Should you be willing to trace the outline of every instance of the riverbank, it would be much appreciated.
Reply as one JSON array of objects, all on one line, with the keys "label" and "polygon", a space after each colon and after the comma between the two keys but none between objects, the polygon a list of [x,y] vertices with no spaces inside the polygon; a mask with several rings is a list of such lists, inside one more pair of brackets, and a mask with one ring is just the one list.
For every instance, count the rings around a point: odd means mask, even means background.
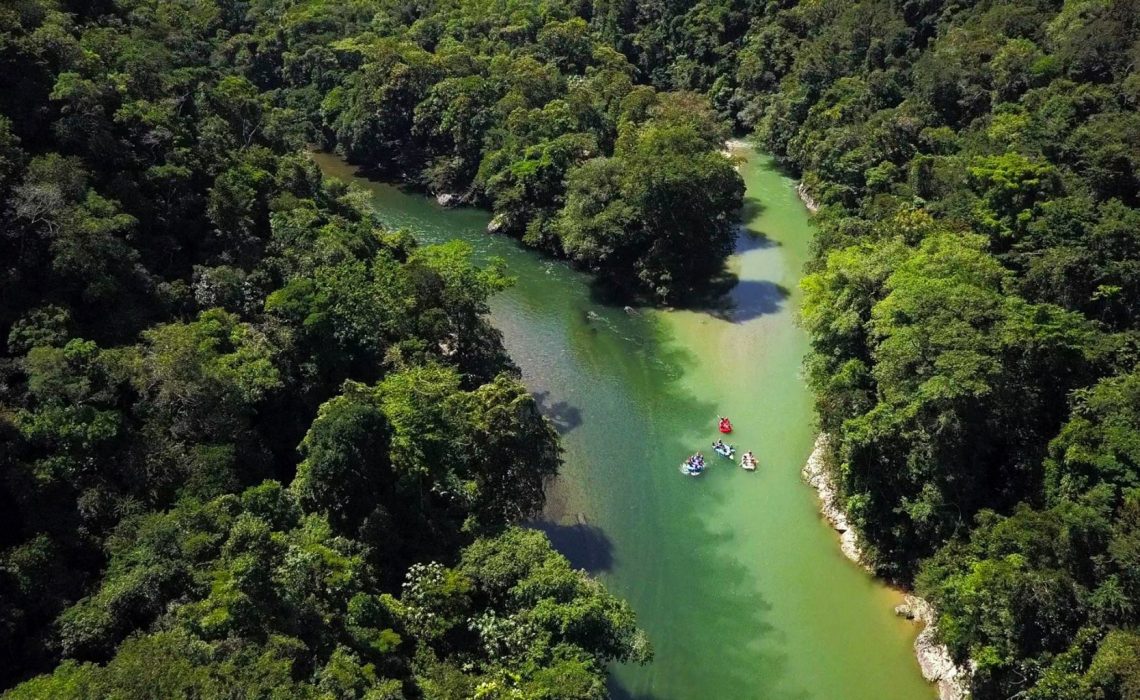
[{"label": "riverbank", "polygon": [[[929,602],[908,592],[904,592],[904,601],[894,608],[895,613],[920,625],[921,629],[913,642],[915,655],[924,678],[937,686],[940,700],[964,700],[969,697],[968,686],[969,670],[955,663],[947,647],[936,642],[937,612]],[[821,432],[816,438],[812,451],[805,463],[801,473],[802,477],[817,493],[821,515],[837,534],[843,555],[868,573],[874,575],[872,568],[867,564],[860,547],[860,538],[840,504],[839,495],[831,475],[833,471],[827,461],[831,455],[829,435]],[[815,214],[821,208],[803,181],[799,181],[795,188],[797,196],[810,213]]]},{"label": "riverbank", "polygon": [[[529,388],[562,436],[565,463],[540,527],[573,563],[601,577],[609,589],[629,601],[655,646],[655,661],[647,667],[614,666],[609,693],[617,700],[703,700],[707,698],[765,698],[771,700],[912,700],[935,697],[913,658],[914,625],[890,613],[903,599],[837,555],[831,530],[819,521],[815,496],[801,483],[799,472],[813,445],[811,399],[800,370],[808,339],[795,320],[801,294],[798,285],[813,231],[791,181],[765,156],[746,149],[739,164],[747,188],[743,219],[729,267],[736,284],[716,308],[679,310],[639,308],[636,314],[598,299],[586,275],[522,247],[511,237],[485,235],[489,213],[470,208],[443,209],[433,200],[384,184],[363,181],[384,224],[409,230],[424,244],[459,238],[472,246],[478,260],[500,257],[518,283],[493,299],[491,319]],[[678,474],[680,460],[716,439],[716,414],[733,418],[732,444],[761,458],[756,473],[747,473],[727,460],[717,460],[700,480]],[[352,169],[324,155],[316,159],[327,173],[350,178]]]},{"label": "riverbank", "polygon": [[819,212],[820,206],[816,200],[811,194],[806,184],[801,180],[796,186],[796,194],[809,212],[813,214]]},{"label": "riverbank", "polygon": [[[956,664],[947,647],[936,641],[937,612],[929,602],[910,593],[906,593],[903,602],[895,607],[895,613],[923,626],[914,642],[914,651],[925,680],[937,685],[940,700],[964,700],[969,697],[968,686],[969,670]],[[859,536],[840,505],[837,490],[831,475],[832,469],[828,462],[831,456],[829,435],[820,432],[802,471],[802,477],[818,494],[821,514],[839,536],[841,550],[846,557],[870,573],[872,569],[866,562],[859,545]]]}]

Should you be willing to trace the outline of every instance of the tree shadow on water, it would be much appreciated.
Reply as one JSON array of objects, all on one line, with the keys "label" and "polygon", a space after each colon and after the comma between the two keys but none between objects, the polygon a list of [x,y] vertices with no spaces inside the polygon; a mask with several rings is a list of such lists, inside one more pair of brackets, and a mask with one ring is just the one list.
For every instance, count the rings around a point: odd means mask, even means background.
[{"label": "tree shadow on water", "polygon": [[582,522],[566,525],[547,520],[533,522],[530,526],[546,534],[554,547],[567,558],[575,569],[583,569],[592,574],[606,572],[612,569],[614,561],[612,543],[601,528]]},{"label": "tree shadow on water", "polygon": [[733,253],[737,255],[749,252],[755,250],[760,250],[778,247],[781,243],[771,238],[765,233],[748,229],[743,226],[739,227]]},{"label": "tree shadow on water", "polygon": [[[780,312],[790,292],[784,285],[767,280],[743,280],[727,266],[700,288],[691,290],[684,299],[676,303],[675,308],[706,313],[724,321],[742,323],[764,315]],[[737,231],[734,254],[741,255],[752,251],[769,249],[782,245],[764,233],[750,230],[741,224]],[[592,291],[593,299],[599,303],[613,305],[619,302],[622,297],[599,282]]]},{"label": "tree shadow on water", "polygon": [[559,435],[565,435],[581,425],[583,421],[581,410],[565,401],[551,401],[550,391],[532,392],[532,394],[541,414],[551,421]]},{"label": "tree shadow on water", "polygon": [[[719,272],[698,286],[684,292],[681,297],[672,303],[672,308],[696,311],[722,311],[726,308],[734,305],[734,299],[740,296],[737,292],[739,286],[750,282],[741,282],[738,276],[726,266]],[[635,313],[638,307],[661,307],[658,302],[648,298],[629,283],[608,279],[603,276],[593,276],[589,282],[590,300],[597,305],[614,308],[625,308],[627,312]],[[737,226],[732,255],[742,255],[754,251],[774,248],[783,245],[764,233],[749,229],[743,224]],[[750,303],[736,303],[737,306],[747,306],[750,311],[756,306]],[[770,313],[778,309],[778,307],[759,313]],[[743,321],[755,316],[748,316],[737,319]],[[763,208],[758,202],[755,205],[758,211]],[[773,284],[778,290],[784,288]]]},{"label": "tree shadow on water", "polygon": [[722,307],[709,311],[713,316],[738,323],[781,311],[790,292],[785,286],[766,280],[744,280],[738,282]]},{"label": "tree shadow on water", "polygon": [[[709,697],[771,697],[778,687],[782,697],[787,697],[787,662],[784,633],[773,626],[768,619],[773,606],[757,588],[753,573],[727,552],[741,550],[734,542],[737,535],[730,530],[714,529],[699,515],[701,511],[713,509],[722,498],[708,490],[696,495],[692,509],[682,516],[684,523],[696,536],[693,541],[699,544],[685,558],[691,557],[683,575],[685,590],[691,595],[692,605],[679,605],[674,608],[668,622],[669,631],[685,635],[650,633],[657,646],[676,663],[678,658],[689,660],[699,668],[708,662],[714,670],[696,671],[712,692]],[[707,477],[732,478],[736,473],[724,474],[718,469]],[[674,647],[668,651],[664,648],[667,643]]]},{"label": "tree shadow on water", "polygon": [[691,306],[692,310],[701,311],[718,319],[733,323],[743,323],[762,316],[780,312],[791,291],[781,284],[767,280],[740,280],[737,276],[726,272],[721,279],[716,280],[710,292]]},{"label": "tree shadow on water", "polygon": [[[701,543],[683,555],[683,566],[671,569],[678,579],[657,582],[674,590],[681,585],[691,598],[691,605],[674,600],[663,616],[661,609],[642,621],[658,654],[652,663],[662,665],[655,683],[659,690],[638,689],[639,682],[618,678],[611,670],[606,687],[613,700],[687,700],[692,697],[727,698],[778,697],[790,700],[807,700],[808,694],[788,675],[784,633],[769,624],[771,605],[757,589],[751,572],[723,551],[731,548],[732,533],[710,530],[697,515],[701,508],[721,499],[702,489],[694,498],[696,509],[674,514],[699,536],[693,541]],[[702,695],[693,694],[696,687],[705,688]],[[687,665],[687,669],[677,670],[677,664]],[[715,469],[705,479],[717,475]]]},{"label": "tree shadow on water", "polygon": [[651,694],[634,693],[628,689],[618,680],[611,674],[607,680],[607,692],[611,700],[663,700],[659,697]]},{"label": "tree shadow on water", "polygon": [[686,700],[697,696],[697,688],[706,687],[705,698],[795,697],[794,680],[788,677],[785,632],[772,625],[772,602],[758,584],[744,536],[729,524],[735,521],[726,509],[739,488],[749,488],[746,476],[728,460],[715,459],[707,472],[699,480],[680,475],[676,465],[696,449],[705,450],[716,435],[715,420],[718,410],[715,397],[695,393],[685,377],[702,361],[668,324],[653,324],[652,363],[645,366],[646,380],[632,383],[630,390],[646,392],[637,403],[651,408],[638,430],[652,445],[652,455],[669,463],[651,465],[652,472],[639,469],[628,472],[642,477],[618,482],[628,495],[622,507],[628,522],[644,524],[638,552],[618,551],[615,573],[636,571],[637,581],[623,583],[656,652],[652,686],[641,672],[609,678],[610,695],[621,700]]},{"label": "tree shadow on water", "polygon": [[740,220],[744,222],[750,222],[763,213],[767,207],[760,199],[755,197],[746,195],[743,200],[740,212]]},{"label": "tree shadow on water", "polygon": [[[742,280],[735,274],[726,269],[709,283],[708,289],[693,299],[690,305],[694,310],[702,310],[719,319],[731,322],[745,322],[767,314],[779,312],[790,293],[783,285],[767,280]],[[751,231],[741,226],[738,231],[735,249],[737,255],[752,251],[771,248],[780,244],[763,233]]]},{"label": "tree shadow on water", "polygon": [[[621,393],[585,392],[574,398],[591,422],[622,417],[641,458],[631,461],[630,446],[623,440],[596,440],[576,456],[583,461],[566,473],[586,482],[584,503],[550,493],[546,520],[533,522],[576,567],[604,574],[612,591],[630,601],[658,654],[650,671],[621,669],[608,681],[611,696],[620,700],[688,700],[699,697],[723,698],[788,697],[797,680],[789,678],[786,631],[774,628],[768,592],[758,585],[749,546],[723,516],[737,488],[748,488],[745,475],[728,460],[716,461],[699,480],[680,475],[678,464],[695,450],[706,450],[715,436],[719,398],[695,389],[691,380],[702,361],[688,341],[658,315],[646,314],[639,321],[621,324],[622,332],[613,343],[597,343],[587,332],[570,335],[566,350],[588,365],[603,367],[606,377],[620,380]],[[606,516],[604,531],[573,511],[589,507]],[[768,305],[746,306],[752,314],[780,303],[777,289],[767,291]],[[621,319],[621,312],[600,311],[605,320]],[[573,433],[571,440],[586,439],[586,429]]]}]

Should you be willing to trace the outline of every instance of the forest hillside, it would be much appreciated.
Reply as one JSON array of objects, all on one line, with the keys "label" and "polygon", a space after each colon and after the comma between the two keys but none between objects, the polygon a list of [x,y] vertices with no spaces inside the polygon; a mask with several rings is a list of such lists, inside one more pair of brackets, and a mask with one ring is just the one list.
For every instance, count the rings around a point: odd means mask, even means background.
[{"label": "forest hillside", "polygon": [[542,506],[542,480],[557,469],[557,444],[484,318],[488,297],[509,282],[497,267],[473,268],[461,246],[417,247],[406,234],[379,229],[360,194],[321,180],[302,149],[333,149],[366,170],[494,213],[491,229],[573,262],[619,293],[680,304],[720,274],[730,249],[743,185],[720,149],[726,136],[750,134],[795,175],[819,213],[802,317],[813,343],[806,367],[843,503],[862,536],[865,560],[883,575],[928,597],[940,611],[939,635],[959,661],[974,665],[973,697],[1047,700],[1140,697],[1140,114],[1140,5],[1133,0],[593,0],[249,0],[22,0],[0,8],[0,330],[6,343],[0,364],[0,648],[9,659],[4,680],[17,698],[129,695],[137,680],[206,695],[232,685],[313,697],[604,697],[604,663],[649,655],[628,607],[570,568],[539,535],[511,527]]}]

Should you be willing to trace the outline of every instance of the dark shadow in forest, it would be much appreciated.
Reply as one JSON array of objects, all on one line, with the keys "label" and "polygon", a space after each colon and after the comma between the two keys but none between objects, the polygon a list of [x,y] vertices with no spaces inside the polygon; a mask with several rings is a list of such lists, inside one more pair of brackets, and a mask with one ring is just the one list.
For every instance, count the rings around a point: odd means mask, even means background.
[{"label": "dark shadow in forest", "polygon": [[533,392],[533,396],[541,413],[551,421],[559,435],[565,435],[581,425],[583,421],[581,410],[565,401],[550,401],[550,391]]},{"label": "dark shadow in forest", "polygon": [[575,569],[583,569],[592,574],[606,572],[612,569],[614,561],[613,556],[613,544],[601,528],[585,523],[563,525],[550,521],[538,521],[531,524],[533,528],[545,533],[555,548],[568,559]]}]

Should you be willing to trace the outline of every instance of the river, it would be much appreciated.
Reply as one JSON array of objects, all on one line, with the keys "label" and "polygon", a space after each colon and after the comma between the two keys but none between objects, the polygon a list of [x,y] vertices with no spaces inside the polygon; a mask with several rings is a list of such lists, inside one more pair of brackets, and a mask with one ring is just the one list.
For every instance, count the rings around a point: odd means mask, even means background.
[{"label": "river", "polygon": [[[409,229],[424,244],[459,238],[471,243],[478,258],[501,257],[518,283],[492,301],[492,317],[524,379],[558,429],[566,451],[563,472],[549,492],[545,522],[538,524],[574,564],[600,577],[612,591],[630,601],[654,644],[656,659],[646,667],[614,667],[610,692],[620,700],[778,699],[783,700],[908,700],[933,698],[935,690],[921,678],[912,649],[916,626],[892,614],[900,596],[842,557],[835,534],[820,518],[814,493],[798,476],[814,441],[812,406],[801,370],[808,339],[795,322],[799,280],[813,230],[789,180],[762,154],[741,148],[746,194],[742,228],[728,268],[740,278],[719,308],[702,311],[625,310],[598,301],[585,275],[523,248],[509,238],[483,233],[490,215],[477,209],[441,209],[433,200],[386,184],[353,178],[353,169],[329,155],[314,156],[327,175],[356,180],[370,191],[381,219],[388,227]],[[729,442],[757,454],[761,467],[751,474],[709,451],[719,414],[730,416],[736,428]],[[713,460],[701,478],[684,477],[677,468],[685,456],[699,449]]]}]

